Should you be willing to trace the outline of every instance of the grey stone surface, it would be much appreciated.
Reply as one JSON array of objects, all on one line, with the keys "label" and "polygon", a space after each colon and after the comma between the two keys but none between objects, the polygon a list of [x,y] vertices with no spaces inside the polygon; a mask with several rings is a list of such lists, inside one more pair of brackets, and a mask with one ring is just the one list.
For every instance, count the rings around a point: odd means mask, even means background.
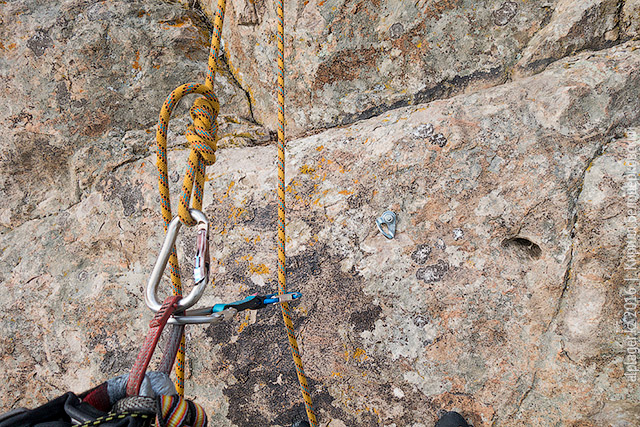
[{"label": "grey stone surface", "polygon": [[[286,34],[288,133],[294,137],[311,130],[346,124],[377,115],[390,109],[420,103],[502,83],[507,80],[510,69],[533,36],[551,16],[556,2],[515,2],[500,0],[462,1],[404,1],[296,0],[287,2],[285,10]],[[242,85],[252,96],[256,121],[276,130],[277,113],[274,106],[276,74],[275,52],[276,14],[275,3],[262,0],[234,0],[228,2],[225,24],[226,53]],[[199,0],[202,9],[211,17],[217,5],[217,0]]]},{"label": "grey stone surface", "polygon": [[640,1],[636,0],[626,0],[623,4],[621,12],[621,22],[620,26],[625,35],[624,36],[637,38],[640,34]]},{"label": "grey stone surface", "polygon": [[556,5],[554,12],[549,23],[532,38],[515,67],[514,72],[515,76],[531,75],[540,71],[554,61],[577,51],[588,49],[601,48],[616,41],[620,36],[619,31],[620,9],[623,3],[616,0],[590,0],[584,1],[560,0]]},{"label": "grey stone surface", "polygon": [[[163,101],[176,86],[191,81],[203,82],[209,42],[209,34],[199,15],[174,5],[161,2],[58,2],[16,1],[0,5],[0,67],[3,84],[0,88],[0,99],[6,107],[0,111],[0,137],[3,141],[1,146],[0,193],[5,201],[0,209],[0,227],[9,227],[27,220],[60,211],[79,201],[80,195],[90,187],[96,176],[118,163],[136,159],[153,141],[158,113]],[[217,94],[222,104],[221,145],[250,145],[238,139],[257,139],[263,142],[268,132],[253,122],[247,96],[223,69],[218,78]],[[136,146],[126,146],[133,131],[149,135],[147,140],[136,139]],[[184,117],[187,108],[183,106],[176,114]]]},{"label": "grey stone surface", "polygon": [[[598,51],[587,51],[550,63],[539,74],[433,102],[395,109],[365,120],[293,140],[289,146],[287,169],[289,287],[304,294],[293,306],[294,321],[321,426],[431,426],[442,409],[461,411],[476,426],[621,426],[638,424],[640,388],[629,376],[630,347],[625,302],[625,251],[628,247],[629,187],[631,148],[640,146],[640,45],[637,39]],[[156,180],[153,126],[165,94],[185,80],[202,80],[207,47],[199,14],[175,4],[145,2],[79,3],[14,2],[1,4],[0,91],[7,108],[0,112],[1,187],[0,274],[0,358],[6,380],[0,388],[0,410],[37,405],[68,390],[81,391],[130,369],[152,314],[143,305],[143,290],[163,239]],[[269,131],[250,118],[262,107],[248,101],[229,73],[221,82],[223,140],[216,164],[208,169],[204,208],[212,223],[213,281],[202,300],[207,305],[275,291],[276,147],[266,144]],[[273,307],[220,325],[188,328],[187,395],[206,407],[213,426],[269,425],[287,426],[304,412],[280,314]],[[361,16],[353,19],[354,43],[387,34],[389,43],[402,40],[419,19],[381,2],[382,13],[365,24]],[[515,24],[535,27],[536,10],[554,7],[515,2],[499,2],[473,13],[492,23],[495,38]],[[179,136],[188,123],[183,110],[170,127],[170,184],[175,202],[188,153]],[[233,2],[230,20],[259,38],[271,4]],[[367,3],[334,10],[310,1],[299,19],[320,10],[334,17],[334,31],[348,31],[347,16],[369,11]],[[425,22],[455,22],[458,3],[418,2],[414,9],[438,12]],[[389,241],[378,232],[374,220],[387,209],[398,215],[397,237]],[[184,271],[190,271],[194,231],[184,230],[178,245]],[[347,46],[320,31],[325,60]],[[490,57],[511,64],[517,56],[503,37],[494,41],[507,49]],[[302,87],[291,89],[291,113],[300,112]],[[337,118],[335,97],[317,102]],[[431,85],[429,78],[412,75],[401,63],[399,73]],[[453,58],[473,68],[479,64],[465,55]],[[517,46],[532,45],[533,29]]]}]

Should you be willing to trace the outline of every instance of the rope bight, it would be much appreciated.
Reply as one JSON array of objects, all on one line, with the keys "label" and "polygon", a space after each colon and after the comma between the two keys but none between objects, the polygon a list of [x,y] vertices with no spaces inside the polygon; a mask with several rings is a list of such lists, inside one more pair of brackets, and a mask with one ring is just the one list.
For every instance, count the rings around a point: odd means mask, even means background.
[{"label": "rope bight", "polygon": [[[156,132],[160,199],[165,232],[173,218],[172,214],[169,189],[167,155],[167,134],[170,118],[178,102],[186,95],[195,93],[203,95],[195,101],[190,111],[193,122],[186,132],[186,137],[191,146],[187,167],[183,182],[178,213],[180,220],[189,227],[197,223],[189,212],[189,208],[202,210],[204,180],[206,167],[214,164],[217,139],[217,117],[219,110],[219,102],[213,90],[214,81],[220,49],[221,35],[226,5],[226,0],[218,0],[208,61],[208,71],[205,84],[193,83],[184,84],[173,90],[166,100],[161,110]],[[278,247],[278,295],[286,295],[285,218],[285,126],[284,105],[285,101],[284,80],[284,0],[276,0],[277,22],[277,53],[278,143],[278,185],[277,189],[278,207],[278,223],[277,227]],[[294,331],[288,303],[281,303],[283,317],[309,422],[313,427],[317,426],[310,393]],[[181,336],[176,363],[176,389],[180,396],[184,396],[184,370],[185,352],[184,325],[173,325]],[[169,259],[169,266],[174,295],[182,296],[182,289],[179,266],[174,244]]]},{"label": "rope bight", "polygon": [[[204,95],[195,101],[190,111],[194,123],[187,128],[186,137],[191,147],[181,193],[178,214],[183,223],[190,226],[196,223],[189,212],[191,194],[194,194],[193,209],[202,210],[204,180],[206,167],[214,163],[217,140],[217,117],[219,110],[219,103],[217,97],[213,91],[213,87],[220,48],[221,32],[226,1],[220,0],[217,8],[208,59],[208,71],[205,84],[193,83],[184,84],[173,90],[164,102],[161,110],[156,132],[157,150],[157,167],[159,175],[159,186],[161,210],[166,232],[172,217],[168,176],[167,147],[167,134],[169,122],[174,109],[184,96],[194,93]],[[181,336],[176,362],[176,389],[180,397],[184,395],[185,334],[181,330]],[[169,260],[170,273],[174,296],[182,296],[182,288],[179,265],[174,244]],[[183,329],[184,325],[172,327]]]}]

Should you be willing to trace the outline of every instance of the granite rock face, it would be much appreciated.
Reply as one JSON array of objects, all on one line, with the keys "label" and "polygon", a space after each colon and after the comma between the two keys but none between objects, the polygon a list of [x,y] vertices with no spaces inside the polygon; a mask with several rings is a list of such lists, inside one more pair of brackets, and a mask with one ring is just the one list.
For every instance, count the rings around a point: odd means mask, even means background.
[{"label": "granite rock face", "polygon": [[516,75],[531,75],[543,70],[548,64],[567,55],[586,48],[592,49],[602,47],[619,39],[621,2],[613,0],[596,0],[582,1],[560,0],[556,5],[554,13],[549,23],[533,37],[524,51],[514,70]]},{"label": "granite rock face", "polygon": [[636,0],[628,0],[623,3],[622,9],[621,13],[622,13],[621,25],[620,26],[624,32],[625,36],[629,37],[633,37],[637,38],[640,34],[640,1]]},{"label": "granite rock face", "polygon": [[[609,0],[534,2],[491,0],[476,2],[458,1],[376,2],[341,0],[313,1],[288,1],[285,11],[287,51],[288,128],[291,135],[300,135],[310,130],[347,124],[376,115],[393,108],[426,102],[503,83],[511,78],[535,74],[555,60],[584,49],[600,49],[637,35],[638,10],[634,1],[624,2]],[[226,19],[226,53],[239,81],[252,97],[256,120],[273,130],[276,126],[277,114],[273,104],[275,93],[275,3],[258,0],[236,0],[229,3]],[[217,0],[200,0],[201,8],[211,17],[217,4]]]},{"label": "granite rock face", "polygon": [[[323,128],[350,123],[376,115],[393,108],[425,102],[470,90],[503,83],[508,78],[509,70],[532,37],[551,16],[554,2],[547,3],[497,0],[468,1],[419,1],[415,2],[330,0],[324,1],[295,0],[286,3],[285,18],[288,26],[285,33],[287,70],[288,128],[291,135],[300,135],[312,129]],[[276,128],[277,114],[273,105],[276,77],[275,51],[276,16],[275,3],[262,0],[235,0],[228,3],[225,26],[226,52],[243,86],[252,96],[256,120],[272,129]],[[217,0],[200,0],[203,9],[210,17],[217,6]]]},{"label": "granite rock face", "polygon": [[[477,426],[638,426],[637,333],[632,331],[637,293],[633,230],[637,209],[637,165],[640,159],[640,42],[632,40],[632,1],[618,5],[622,19],[599,14],[595,26],[612,32],[609,22],[620,22],[618,39],[559,51],[536,75],[479,84],[469,94],[451,85],[432,102],[392,109],[374,117],[290,141],[287,163],[288,286],[304,295],[293,307],[295,325],[321,426],[432,426],[441,410],[458,410]],[[151,317],[142,293],[163,239],[155,172],[154,124],[163,99],[179,83],[203,80],[208,43],[207,24],[190,2],[39,3],[34,1],[1,4],[0,91],[7,108],[0,112],[2,219],[0,233],[0,357],[6,378],[0,393],[0,410],[35,406],[68,390],[81,391],[130,369]],[[265,109],[250,76],[223,71],[218,83],[227,138],[207,176],[205,210],[212,224],[213,281],[201,301],[207,305],[275,291],[276,162]],[[407,43],[407,32],[460,31],[451,24],[474,16],[493,23],[490,32],[499,53],[488,53],[486,64],[460,52],[450,36],[451,58],[471,70],[489,64],[507,69],[524,57],[516,52],[542,52],[534,31],[556,25],[563,3],[544,5],[545,22],[531,3],[500,2],[475,11],[463,2],[417,2],[418,18],[405,10],[410,6],[381,2],[376,16],[367,3],[310,2],[288,12],[300,10],[290,55],[292,75],[308,83],[290,88],[290,124],[296,133],[339,122],[360,107],[350,98],[341,106],[325,93],[315,104],[300,100],[314,95],[304,73],[314,60],[319,68],[362,41],[377,52],[374,41]],[[279,310],[271,307],[218,325],[188,327],[187,395],[206,407],[212,426],[268,425],[289,427],[304,411]],[[243,29],[227,38],[226,48],[232,67],[240,60],[240,37],[266,38],[271,4],[233,1],[226,25]],[[169,129],[170,184],[175,203],[188,152],[179,135],[188,123],[184,106]],[[177,247],[186,277],[192,265],[194,230],[183,230]],[[379,233],[374,220],[388,209],[398,216],[396,237],[389,241]],[[322,84],[345,90],[377,81],[372,73]],[[392,61],[389,69],[428,87],[437,81],[408,71],[408,61]],[[322,107],[328,122],[297,122],[296,113]],[[303,34],[317,38],[325,50],[303,56]],[[384,93],[391,99],[421,101],[416,94],[395,95],[404,82]],[[331,36],[310,24],[324,19],[332,16]],[[258,49],[249,70],[270,67]],[[507,40],[508,32],[524,31],[515,48]],[[566,37],[549,30],[545,38],[565,45]],[[563,22],[580,22],[578,12]],[[363,70],[343,64],[343,72]]]},{"label": "granite rock face", "polygon": [[[0,98],[7,107],[0,111],[1,162],[0,187],[4,203],[0,210],[0,226],[5,227],[60,211],[79,201],[80,195],[94,184],[95,177],[119,163],[138,158],[153,143],[155,122],[162,103],[173,88],[190,81],[203,81],[210,36],[199,15],[174,5],[158,2],[106,2],[92,3],[73,1],[44,4],[34,1],[18,1],[0,5],[0,67],[3,84],[0,90]],[[223,70],[218,77],[218,95],[224,107],[221,112],[221,144],[242,144],[237,135],[260,141],[269,140],[269,132],[253,122],[246,93],[236,85],[232,76]],[[148,134],[147,140],[128,137],[138,133]],[[116,157],[125,148],[125,157]],[[177,115],[184,115],[185,106]]]}]

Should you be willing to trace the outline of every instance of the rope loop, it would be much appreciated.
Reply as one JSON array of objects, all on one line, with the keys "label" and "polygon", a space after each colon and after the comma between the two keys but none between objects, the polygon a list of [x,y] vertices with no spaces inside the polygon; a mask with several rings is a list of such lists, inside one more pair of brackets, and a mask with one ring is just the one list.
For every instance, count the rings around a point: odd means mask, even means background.
[{"label": "rope loop", "polygon": [[[192,148],[189,155],[187,171],[184,179],[178,214],[182,222],[186,225],[191,226],[197,223],[189,213],[191,193],[194,194],[193,208],[201,211],[206,166],[214,163],[217,138],[217,117],[219,110],[219,102],[213,91],[217,63],[220,52],[221,33],[226,5],[226,0],[218,0],[208,61],[208,69],[205,84],[191,83],[184,84],[172,91],[165,101],[161,110],[156,132],[157,150],[157,165],[159,177],[160,202],[165,231],[172,219],[168,174],[167,151],[167,131],[172,112],[182,97],[191,93],[198,93],[205,96],[196,100],[191,110],[191,115],[194,122],[187,131],[187,138]],[[176,360],[176,390],[180,396],[184,396],[184,376],[185,342],[183,333]],[[175,295],[182,295],[182,287],[180,277],[180,270],[174,245],[169,260],[171,278]]]}]

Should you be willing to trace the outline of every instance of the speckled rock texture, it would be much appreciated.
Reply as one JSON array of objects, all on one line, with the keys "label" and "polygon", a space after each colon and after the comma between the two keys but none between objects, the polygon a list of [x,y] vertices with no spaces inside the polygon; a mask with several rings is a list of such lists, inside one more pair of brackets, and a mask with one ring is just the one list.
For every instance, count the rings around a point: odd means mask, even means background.
[{"label": "speckled rock texture", "polygon": [[620,27],[620,10],[622,3],[615,0],[588,0],[584,1],[560,0],[557,4],[553,15],[549,23],[532,38],[515,67],[515,75],[531,75],[543,69],[550,63],[573,52],[586,48],[595,48],[604,46],[618,40]]},{"label": "speckled rock texture", "polygon": [[[632,22],[617,32],[618,39],[566,49],[561,32],[545,67],[480,84],[475,79],[449,84],[435,98],[421,98],[409,89],[497,66],[501,73],[523,60],[522,49],[539,52],[534,33],[573,7],[502,2],[475,10],[464,2],[371,3],[306,2],[288,15],[296,35],[290,54],[290,124],[295,133],[349,121],[356,122],[290,141],[287,160],[288,274],[290,289],[304,293],[293,308],[296,329],[321,426],[431,427],[442,410],[457,410],[476,426],[635,426],[640,424],[640,390],[629,355],[629,219],[638,205],[635,164],[640,158],[640,41],[630,40],[633,21],[602,15],[594,21],[610,32],[610,22]],[[0,90],[6,108],[0,111],[0,359],[5,379],[0,387],[0,410],[35,406],[66,391],[82,391],[106,379],[128,372],[152,316],[143,304],[143,290],[163,239],[155,167],[154,120],[165,96],[183,81],[202,81],[207,52],[208,24],[193,2],[11,2],[0,5]],[[275,291],[275,145],[267,144],[272,126],[265,106],[271,89],[251,85],[253,70],[270,67],[261,54],[245,65],[248,73],[222,71],[219,91],[229,138],[208,170],[204,210],[212,221],[213,282],[203,298],[203,305]],[[230,323],[188,327],[187,396],[202,404],[210,415],[210,426],[290,426],[304,411],[279,310],[272,308],[237,316]],[[393,50],[411,31],[451,42],[449,55],[435,41],[418,61],[448,58],[454,65],[430,73],[411,72],[409,59],[391,61],[386,72],[364,63],[343,61],[345,49]],[[265,2],[230,3],[226,47],[232,68],[243,61],[239,45],[268,36],[272,11]],[[171,123],[169,159],[172,194],[177,195],[188,152],[180,135],[188,121],[185,105]],[[459,31],[473,16],[492,21],[496,27],[477,26],[479,47],[489,37],[486,60],[461,52],[447,31]],[[374,91],[377,79],[395,70],[405,81],[395,81],[376,105],[383,106],[360,117],[352,88]],[[316,65],[341,63],[339,70],[359,76],[335,75],[336,80],[313,89]],[[189,272],[194,251],[194,230],[183,230],[177,247],[184,271]],[[396,237],[388,241],[378,231],[374,220],[387,209],[398,216]],[[580,22],[583,8],[562,22]],[[314,108],[327,111],[326,122],[315,118]]]},{"label": "speckled rock texture", "polygon": [[622,13],[621,25],[620,26],[625,36],[637,38],[640,34],[640,0],[628,0],[623,3],[621,14]]},{"label": "speckled rock texture", "polygon": [[[564,0],[541,2],[498,0],[466,1],[462,0],[374,1],[340,0],[312,1],[294,0],[286,3],[285,18],[290,24],[285,35],[288,78],[288,128],[291,135],[305,134],[308,130],[347,124],[374,116],[390,109],[426,102],[503,83],[513,76],[530,75],[539,71],[555,60],[584,49],[600,49],[637,35],[638,12],[635,1],[599,0],[578,1]],[[241,84],[252,96],[256,120],[272,129],[276,127],[277,114],[270,101],[275,95],[275,3],[262,0],[234,0],[228,5],[227,23],[235,30],[226,36],[226,52]],[[212,17],[217,0],[198,0],[203,10]]]},{"label": "speckled rock texture", "polygon": [[[93,185],[97,176],[119,163],[136,158],[145,153],[154,135],[153,127],[163,101],[172,89],[182,83],[204,80],[210,35],[198,14],[164,2],[88,2],[76,1],[56,2],[16,1],[0,5],[0,71],[3,84],[0,90],[0,98],[5,106],[0,112],[1,163],[0,186],[4,203],[0,210],[0,226],[14,225],[35,217],[42,217],[62,210],[79,201],[80,195]],[[244,145],[271,139],[268,132],[253,121],[246,93],[236,85],[232,76],[224,71],[218,77],[218,95],[223,105],[221,113],[221,146],[243,143],[238,138],[250,139]],[[125,147],[126,156],[118,155]]]}]

